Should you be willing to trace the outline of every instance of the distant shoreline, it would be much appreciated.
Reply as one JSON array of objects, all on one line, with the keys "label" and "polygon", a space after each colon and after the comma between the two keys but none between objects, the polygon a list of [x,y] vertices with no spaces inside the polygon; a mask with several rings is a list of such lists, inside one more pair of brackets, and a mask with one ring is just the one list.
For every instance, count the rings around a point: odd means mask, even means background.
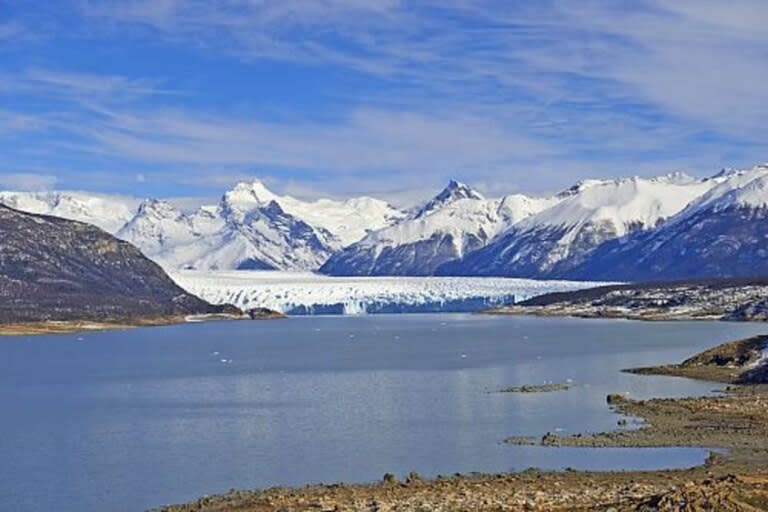
[{"label": "distant shoreline", "polygon": [[740,278],[735,279],[709,279],[612,285],[572,291],[544,294],[517,304],[487,310],[482,313],[494,315],[568,316],[579,318],[600,318],[651,321],[683,321],[714,320],[768,322],[768,278]]},{"label": "distant shoreline", "polygon": [[[701,316],[657,312],[639,312],[595,311],[555,310],[551,308],[523,306],[507,306],[500,308],[496,308],[479,312],[479,314],[494,316],[530,316],[546,318],[561,317],[584,319],[627,320],[649,322],[682,321],[736,321],[723,318],[721,315]],[[754,322],[764,322],[764,320],[751,319],[739,320],[739,321]]]},{"label": "distant shoreline", "polygon": [[67,334],[112,330],[117,330],[144,327],[163,326],[188,323],[248,319],[250,317],[216,313],[218,314],[184,315],[178,315],[162,317],[145,317],[137,319],[109,321],[74,320],[64,321],[45,321],[4,324],[0,324],[0,337],[22,336],[30,335]]}]

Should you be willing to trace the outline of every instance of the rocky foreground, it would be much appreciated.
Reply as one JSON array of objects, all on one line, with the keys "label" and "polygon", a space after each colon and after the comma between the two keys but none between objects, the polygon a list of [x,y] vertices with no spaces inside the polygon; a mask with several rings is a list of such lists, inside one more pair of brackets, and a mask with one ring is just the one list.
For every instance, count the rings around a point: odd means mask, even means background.
[{"label": "rocky foreground", "polygon": [[545,294],[517,304],[488,311],[489,314],[512,314],[548,316],[569,316],[591,318],[623,318],[641,320],[679,320],[714,319],[736,321],[768,321],[768,278],[745,278],[741,279],[720,279],[615,285],[605,286],[570,292]]},{"label": "rocky foreground", "polygon": [[[569,510],[628,511],[751,511],[768,510],[768,384],[751,378],[751,384],[733,384],[720,396],[696,398],[633,401],[619,395],[608,395],[607,401],[619,413],[643,418],[646,422],[638,429],[565,436],[546,434],[534,443],[550,446],[621,447],[696,446],[718,449],[703,466],[684,470],[640,472],[545,472],[533,470],[510,474],[484,475],[456,475],[425,480],[413,473],[401,481],[393,475],[385,475],[380,483],[364,485],[331,484],[294,489],[279,488],[257,491],[232,491],[225,495],[202,498],[189,504],[164,507],[163,512],[222,511],[260,512],[273,511],[461,511]],[[681,364],[642,369],[637,373],[693,376],[690,369],[696,367],[702,377],[715,373],[723,382],[738,382],[761,361],[764,338],[729,343],[694,357]],[[507,442],[530,444],[529,439],[511,438]]]}]

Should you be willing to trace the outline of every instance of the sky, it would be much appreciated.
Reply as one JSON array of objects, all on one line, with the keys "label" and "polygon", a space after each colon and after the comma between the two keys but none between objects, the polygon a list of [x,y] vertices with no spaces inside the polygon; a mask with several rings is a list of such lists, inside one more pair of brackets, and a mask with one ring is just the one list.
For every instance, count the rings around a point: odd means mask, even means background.
[{"label": "sky", "polygon": [[126,194],[141,197],[214,197],[240,180],[260,178],[277,191],[302,197],[371,195],[401,202],[436,191],[450,178],[460,179],[493,196],[513,192],[543,193],[564,188],[580,179],[636,175],[646,176],[682,171],[703,177],[724,167],[747,168],[768,159],[768,1],[663,1],[365,0],[0,0],[0,187],[8,189],[77,189]]}]

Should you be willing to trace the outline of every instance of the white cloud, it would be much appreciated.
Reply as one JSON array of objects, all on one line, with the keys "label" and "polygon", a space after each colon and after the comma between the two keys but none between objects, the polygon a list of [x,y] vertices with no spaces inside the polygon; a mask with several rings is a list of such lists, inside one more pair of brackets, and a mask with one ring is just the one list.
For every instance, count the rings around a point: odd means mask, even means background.
[{"label": "white cloud", "polygon": [[56,184],[58,180],[56,176],[44,174],[30,173],[0,173],[0,186],[7,189],[22,190],[30,190],[34,191],[41,190],[49,190]]},{"label": "white cloud", "polygon": [[22,112],[18,112],[7,110],[0,110],[0,136],[7,134],[14,134],[21,132],[40,129],[48,125],[43,116],[30,115]]},{"label": "white cloud", "polygon": [[155,94],[159,92],[155,84],[148,80],[133,80],[122,76],[75,72],[68,72],[37,68],[30,68],[21,78],[32,84],[40,84],[61,90],[72,91],[82,94],[114,94],[118,93],[135,94]]},{"label": "white cloud", "polygon": [[441,172],[449,175],[473,168],[498,169],[522,153],[545,156],[551,150],[534,139],[520,135],[491,120],[455,113],[425,115],[421,113],[358,109],[335,124],[305,122],[279,123],[237,119],[225,116],[202,116],[185,112],[163,111],[116,113],[99,123],[80,128],[94,143],[89,146],[91,150],[110,155],[168,164],[220,166],[256,166],[310,169],[335,174],[347,174],[360,172],[425,173]]},{"label": "white cloud", "polygon": [[[159,95],[168,93],[162,80],[35,67],[0,74],[0,92],[23,94],[49,102],[35,114],[0,110],[0,137],[22,131],[55,129],[57,134],[42,150],[111,162],[131,169],[124,182],[140,182],[137,168],[155,184],[159,179],[224,187],[257,169],[286,189],[303,195],[308,187],[328,193],[377,191],[397,198],[415,188],[439,187],[448,176],[486,184],[489,193],[563,186],[584,175],[645,174],[680,169],[709,171],[723,164],[748,164],[767,146],[762,135],[768,99],[768,62],[767,3],[749,0],[734,2],[649,0],[635,3],[561,2],[346,0],[155,0],[78,1],[87,22],[66,29],[97,42],[100,35],[148,39],[153,45],[165,43],[240,60],[243,66],[265,57],[310,66],[330,66],[365,74],[378,85],[361,93],[352,87],[337,92],[330,120],[319,121],[288,111],[282,118],[258,119],[255,114],[232,114],[240,97],[216,111],[204,100],[209,91],[191,91],[195,101],[175,101],[173,110]],[[702,133],[720,139],[715,145],[696,140]]]},{"label": "white cloud", "polygon": [[[768,3],[756,0],[726,2],[680,0],[613,4],[604,2],[555,3],[525,3],[493,1],[403,2],[395,0],[287,0],[279,2],[256,0],[134,2],[87,3],[83,12],[97,19],[108,19],[117,24],[142,24],[175,41],[226,51],[245,58],[271,58],[338,65],[472,101],[498,101],[499,86],[536,95],[538,102],[567,101],[602,103],[616,99],[640,101],[719,130],[745,137],[766,120],[763,106],[768,100],[768,88],[760,86],[768,79],[768,31],[764,30],[768,13]],[[573,87],[573,76],[594,81]]]}]

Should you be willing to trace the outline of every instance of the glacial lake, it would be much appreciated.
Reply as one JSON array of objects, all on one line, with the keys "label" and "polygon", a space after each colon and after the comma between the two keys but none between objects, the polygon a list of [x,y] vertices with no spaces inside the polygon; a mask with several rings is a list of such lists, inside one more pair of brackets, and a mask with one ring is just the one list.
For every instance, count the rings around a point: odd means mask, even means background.
[{"label": "glacial lake", "polygon": [[[282,321],[220,322],[54,336],[0,338],[0,510],[26,511],[141,510],[227,490],[338,481],[375,482],[387,471],[401,476],[414,469],[423,475],[520,470],[527,468],[640,469],[689,466],[703,462],[707,452],[699,449],[607,449],[520,447],[501,443],[508,435],[542,435],[548,431],[567,433],[615,429],[619,418],[605,403],[607,393],[627,393],[633,397],[699,395],[711,392],[718,385],[676,378],[639,376],[620,373],[621,368],[677,361],[720,342],[766,332],[763,325],[713,322],[644,323],[628,321],[462,315],[381,315],[354,317],[300,317]],[[531,394],[494,393],[504,386],[573,380],[568,391]]]}]

